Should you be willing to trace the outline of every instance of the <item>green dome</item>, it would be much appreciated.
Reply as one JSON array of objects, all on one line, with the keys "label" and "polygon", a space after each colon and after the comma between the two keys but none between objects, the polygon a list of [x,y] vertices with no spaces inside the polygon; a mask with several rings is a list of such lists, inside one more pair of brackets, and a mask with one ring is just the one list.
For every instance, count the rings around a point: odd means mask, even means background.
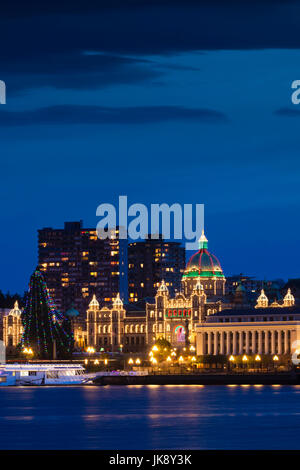
[{"label": "green dome", "polygon": [[184,272],[183,277],[212,277],[225,278],[219,261],[216,256],[210,253],[207,249],[207,240],[203,232],[201,237],[199,241],[200,243],[200,247],[199,251],[194,254],[187,263],[186,268]]},{"label": "green dome", "polygon": [[239,284],[237,287],[235,292],[246,292],[246,290],[244,286],[240,283]]},{"label": "green dome", "polygon": [[79,314],[79,312],[73,307],[72,307],[66,311],[66,315],[69,317],[73,317],[73,318],[78,316]]}]

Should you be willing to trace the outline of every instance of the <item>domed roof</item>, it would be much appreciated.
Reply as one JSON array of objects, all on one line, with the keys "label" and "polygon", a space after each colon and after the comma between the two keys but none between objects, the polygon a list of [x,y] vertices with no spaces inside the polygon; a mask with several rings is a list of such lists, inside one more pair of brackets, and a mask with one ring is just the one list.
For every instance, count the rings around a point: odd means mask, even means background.
[{"label": "domed roof", "polygon": [[239,283],[235,291],[236,293],[241,292],[246,292],[246,290],[244,286],[243,287],[242,283]]},{"label": "domed roof", "polygon": [[20,311],[19,307],[17,299],[14,304],[14,307],[11,311],[10,309],[9,315],[20,316],[21,314],[21,309]]},{"label": "domed roof", "polygon": [[96,309],[99,308],[99,302],[98,302],[95,294],[94,294],[92,299],[90,303],[89,302],[89,307],[92,308]]},{"label": "domed roof", "polygon": [[116,298],[113,299],[113,307],[118,308],[122,308],[123,306],[123,302],[120,297],[120,295],[118,292]]},{"label": "domed roof", "polygon": [[203,277],[214,277],[225,278],[219,261],[216,256],[210,253],[207,249],[208,242],[205,236],[203,231],[201,236],[199,240],[199,251],[194,254],[187,263],[185,271],[182,277],[194,277],[198,276]]},{"label": "domed roof", "polygon": [[168,293],[168,287],[166,285],[164,280],[162,280],[157,290],[157,292],[164,292]]},{"label": "domed roof", "polygon": [[79,314],[79,312],[72,306],[71,308],[66,311],[66,316],[70,317],[74,317],[73,318],[78,316]]}]

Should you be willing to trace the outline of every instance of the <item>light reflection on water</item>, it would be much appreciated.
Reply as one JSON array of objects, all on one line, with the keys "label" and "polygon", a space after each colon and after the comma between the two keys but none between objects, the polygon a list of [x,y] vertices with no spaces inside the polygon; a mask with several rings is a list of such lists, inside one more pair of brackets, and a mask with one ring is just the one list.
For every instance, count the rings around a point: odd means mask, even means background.
[{"label": "light reflection on water", "polygon": [[9,449],[162,449],[299,449],[300,423],[300,415],[299,386],[262,386],[257,384],[249,386],[180,386],[174,385],[166,386],[60,387],[48,387],[4,388],[0,389],[0,449]]}]

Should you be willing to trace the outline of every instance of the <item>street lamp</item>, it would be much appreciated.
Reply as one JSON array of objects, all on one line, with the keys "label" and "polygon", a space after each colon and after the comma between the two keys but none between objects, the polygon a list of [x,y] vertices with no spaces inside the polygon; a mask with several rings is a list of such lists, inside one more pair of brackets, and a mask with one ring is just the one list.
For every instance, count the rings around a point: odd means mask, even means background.
[{"label": "street lamp", "polygon": [[243,355],[242,360],[243,362],[247,362],[248,360],[247,356],[245,355]]},{"label": "street lamp", "polygon": [[167,362],[171,362],[172,360],[170,356],[168,356],[166,360]]},{"label": "street lamp", "polygon": [[136,364],[139,365],[141,364],[141,362],[139,358],[136,359]]},{"label": "street lamp", "polygon": [[279,357],[276,355],[273,356],[273,361],[279,361]]},{"label": "street lamp", "polygon": [[152,351],[158,352],[159,350],[157,346],[155,344],[152,348]]},{"label": "street lamp", "polygon": [[234,362],[235,360],[234,356],[232,355],[230,355],[229,360],[230,362]]},{"label": "street lamp", "polygon": [[86,351],[90,354],[91,354],[95,353],[95,349],[94,348],[89,346]]},{"label": "street lamp", "polygon": [[132,358],[131,357],[128,361],[128,364],[133,364],[134,362]]},{"label": "street lamp", "polygon": [[261,361],[261,359],[260,355],[257,354],[255,358],[255,361],[258,361],[256,362]]},{"label": "street lamp", "polygon": [[28,356],[33,356],[33,351],[30,347],[26,348],[28,347],[25,347],[22,352],[24,352],[22,353]]},{"label": "street lamp", "polygon": [[180,363],[184,362],[184,360],[182,356],[180,356],[178,360]]}]

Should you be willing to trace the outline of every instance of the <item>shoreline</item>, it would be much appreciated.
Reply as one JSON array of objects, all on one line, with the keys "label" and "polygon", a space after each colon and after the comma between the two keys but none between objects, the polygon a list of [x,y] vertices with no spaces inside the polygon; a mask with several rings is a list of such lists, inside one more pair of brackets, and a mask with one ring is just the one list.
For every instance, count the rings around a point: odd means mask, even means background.
[{"label": "shoreline", "polygon": [[289,374],[230,374],[226,375],[222,374],[172,375],[158,375],[136,376],[104,376],[98,377],[93,381],[93,385],[101,386],[112,385],[196,385],[300,385],[300,374],[287,373]]}]

